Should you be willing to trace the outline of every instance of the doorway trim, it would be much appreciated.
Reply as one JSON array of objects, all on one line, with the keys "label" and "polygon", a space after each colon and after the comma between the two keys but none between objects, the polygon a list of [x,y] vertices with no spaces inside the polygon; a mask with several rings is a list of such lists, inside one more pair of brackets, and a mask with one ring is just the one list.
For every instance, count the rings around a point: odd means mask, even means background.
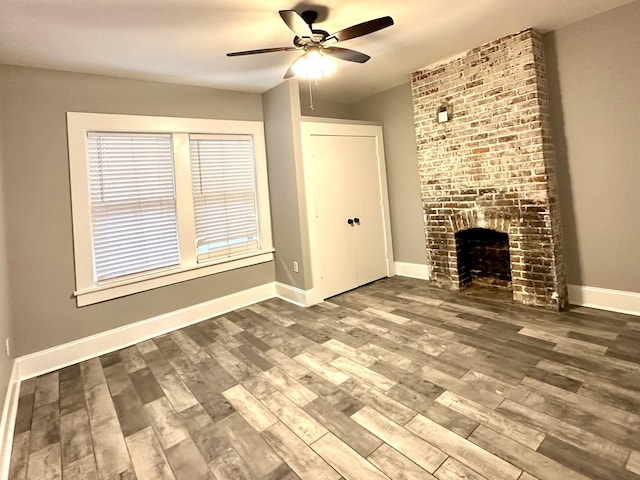
[{"label": "doorway trim", "polygon": [[312,282],[312,288],[307,297],[308,305],[320,303],[325,299],[322,289],[321,271],[319,267],[320,255],[318,240],[318,222],[314,183],[312,176],[313,168],[311,137],[316,136],[349,136],[372,137],[376,139],[378,178],[378,186],[381,199],[381,203],[385,242],[387,277],[395,276],[395,267],[393,256],[390,218],[382,126],[381,125],[353,123],[333,123],[330,119],[325,121],[304,121],[300,123],[302,153],[307,225],[307,229],[309,237],[309,258]]}]

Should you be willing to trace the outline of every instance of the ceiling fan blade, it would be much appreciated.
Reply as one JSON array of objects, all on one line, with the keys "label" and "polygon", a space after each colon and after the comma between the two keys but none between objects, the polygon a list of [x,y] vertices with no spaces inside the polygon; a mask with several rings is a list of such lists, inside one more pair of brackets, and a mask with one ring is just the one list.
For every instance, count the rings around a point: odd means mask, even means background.
[{"label": "ceiling fan blade", "polygon": [[360,63],[364,63],[368,61],[371,57],[368,55],[358,51],[337,47],[327,47],[322,50],[322,52],[332,56],[339,59],[354,62]]},{"label": "ceiling fan blade", "polygon": [[243,51],[227,53],[226,55],[230,57],[237,56],[249,55],[266,53],[284,51],[292,51],[299,50],[299,48],[293,47],[276,47],[274,48],[260,49]]},{"label": "ceiling fan blade", "polygon": [[389,16],[385,16],[348,27],[333,34],[326,38],[328,39],[334,39],[337,41],[343,41],[369,34],[393,25],[394,23],[393,19]]},{"label": "ceiling fan blade", "polygon": [[279,13],[281,17],[288,27],[296,36],[301,37],[311,37],[312,32],[308,24],[304,20],[296,11],[292,10],[280,10]]}]

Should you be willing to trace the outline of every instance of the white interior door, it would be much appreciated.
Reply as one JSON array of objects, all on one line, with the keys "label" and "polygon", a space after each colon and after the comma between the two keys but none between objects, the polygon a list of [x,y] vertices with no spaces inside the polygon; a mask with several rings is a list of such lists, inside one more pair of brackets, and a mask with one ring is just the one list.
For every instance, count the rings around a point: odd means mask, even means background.
[{"label": "white interior door", "polygon": [[382,189],[377,139],[373,136],[325,135],[312,135],[310,141],[312,156],[313,187],[316,210],[316,243],[318,250],[318,265],[313,267],[320,270],[322,296],[326,298],[386,276],[388,272]]},{"label": "white interior door", "polygon": [[348,198],[345,203],[355,221],[357,219],[351,231],[355,248],[353,254],[356,267],[357,286],[385,277],[387,273],[387,261],[381,183],[378,158],[377,142],[375,137],[345,137],[345,158],[349,158],[350,172],[349,171],[350,185]]}]

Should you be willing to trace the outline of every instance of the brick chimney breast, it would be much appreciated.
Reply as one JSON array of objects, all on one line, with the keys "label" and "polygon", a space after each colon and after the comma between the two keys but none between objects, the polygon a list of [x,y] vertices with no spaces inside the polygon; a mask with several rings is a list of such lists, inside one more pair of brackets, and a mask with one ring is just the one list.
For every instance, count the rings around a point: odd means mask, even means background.
[{"label": "brick chimney breast", "polygon": [[[472,49],[459,58],[414,72],[411,77],[422,199],[425,216],[425,233],[431,279],[444,288],[459,290],[464,287],[458,262],[459,246],[456,242],[456,234],[469,229],[482,228],[507,234],[511,275],[511,286],[514,302],[557,310],[567,305],[567,285],[563,257],[563,247],[554,156],[549,117],[542,41],[540,35],[531,28]],[[453,113],[448,122],[437,122],[437,111],[444,104],[449,105]]]}]

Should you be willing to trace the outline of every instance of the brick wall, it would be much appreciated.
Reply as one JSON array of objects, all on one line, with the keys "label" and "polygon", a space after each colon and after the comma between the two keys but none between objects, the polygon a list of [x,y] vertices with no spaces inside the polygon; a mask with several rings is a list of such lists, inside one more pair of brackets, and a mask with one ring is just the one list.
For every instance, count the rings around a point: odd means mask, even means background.
[{"label": "brick wall", "polygon": [[[508,234],[514,300],[520,303],[556,309],[564,308],[567,300],[566,280],[563,261],[557,187],[547,99],[542,42],[538,33],[528,30],[481,46],[452,61],[412,73],[412,88],[426,238],[432,280],[445,288],[460,289],[461,285],[457,264],[455,233],[470,228],[487,228]],[[451,118],[449,122],[438,124],[437,113],[442,104],[448,108]]]}]

